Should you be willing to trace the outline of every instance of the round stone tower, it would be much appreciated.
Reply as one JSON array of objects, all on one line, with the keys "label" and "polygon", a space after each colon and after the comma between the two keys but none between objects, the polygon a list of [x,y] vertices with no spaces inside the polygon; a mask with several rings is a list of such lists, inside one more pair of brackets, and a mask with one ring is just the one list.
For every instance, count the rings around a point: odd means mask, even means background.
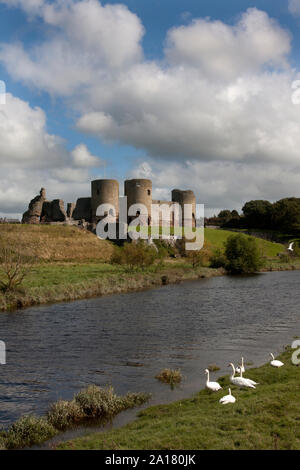
[{"label": "round stone tower", "polygon": [[193,191],[189,190],[184,191],[177,189],[176,189],[172,191],[172,201],[177,203],[181,206],[182,210],[182,214],[183,220],[184,221],[185,214],[184,213],[184,206],[187,205],[191,205],[192,210],[191,212],[191,216],[192,218],[189,217],[189,212],[186,213],[188,226],[193,227],[197,226],[196,225],[196,198]]},{"label": "round stone tower", "polygon": [[96,222],[102,218],[96,216],[96,212],[98,207],[102,204],[110,204],[115,207],[117,220],[119,216],[119,185],[118,181],[114,180],[106,179],[96,180],[92,181],[91,186],[92,204],[92,218],[93,222]]},{"label": "round stone tower", "polygon": [[[142,204],[146,207],[148,212],[147,214],[140,210],[138,215],[143,219],[143,215],[145,218],[145,222],[148,222],[149,226],[151,223],[151,216],[152,194],[152,181],[147,179],[134,179],[125,181],[125,196],[127,196],[127,208],[129,209],[132,205],[137,204]],[[128,219],[129,222],[137,217],[131,216]],[[146,219],[148,216],[148,220]]]}]

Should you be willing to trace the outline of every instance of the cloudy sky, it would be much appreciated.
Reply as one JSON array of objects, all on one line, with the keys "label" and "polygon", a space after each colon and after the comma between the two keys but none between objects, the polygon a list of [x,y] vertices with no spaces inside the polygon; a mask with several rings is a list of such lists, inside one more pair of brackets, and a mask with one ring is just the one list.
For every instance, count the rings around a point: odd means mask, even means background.
[{"label": "cloudy sky", "polygon": [[300,0],[226,0],[129,0],[125,1],[69,0],[0,0],[0,78],[6,85],[6,104],[0,98],[0,216],[18,215],[25,211],[28,202],[44,185],[49,199],[62,198],[68,203],[90,193],[90,180],[98,177],[117,178],[122,184],[127,177],[148,177],[153,180],[155,197],[168,200],[171,188],[194,189],[199,203],[205,203],[207,216],[223,208],[239,209],[250,199],[276,200],[288,196],[300,196],[300,103],[296,80],[300,80]]}]

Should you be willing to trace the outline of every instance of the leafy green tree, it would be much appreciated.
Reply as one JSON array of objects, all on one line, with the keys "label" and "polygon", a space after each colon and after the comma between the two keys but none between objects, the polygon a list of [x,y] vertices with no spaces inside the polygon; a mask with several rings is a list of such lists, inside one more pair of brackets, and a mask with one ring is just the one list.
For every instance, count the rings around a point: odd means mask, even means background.
[{"label": "leafy green tree", "polygon": [[274,229],[284,232],[298,234],[300,231],[300,198],[286,198],[276,202],[273,206],[273,218],[272,222]]},{"label": "leafy green tree", "polygon": [[225,243],[226,270],[234,274],[249,273],[253,273],[258,271],[262,268],[264,263],[263,258],[258,247],[256,239],[240,234],[235,235],[231,235]]},{"label": "leafy green tree", "polygon": [[218,214],[218,218],[220,221],[221,225],[228,223],[231,219],[232,218],[232,214],[230,210],[223,210]]},{"label": "leafy green tree", "polygon": [[270,228],[272,223],[273,209],[273,205],[269,201],[259,200],[254,200],[246,203],[242,210],[244,214],[245,218],[245,226],[248,228],[252,228],[263,229]]}]

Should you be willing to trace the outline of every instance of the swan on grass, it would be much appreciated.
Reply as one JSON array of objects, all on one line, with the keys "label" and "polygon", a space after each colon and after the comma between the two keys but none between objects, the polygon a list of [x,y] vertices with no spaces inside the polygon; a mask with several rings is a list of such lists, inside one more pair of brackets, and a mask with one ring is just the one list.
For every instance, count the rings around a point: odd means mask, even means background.
[{"label": "swan on grass", "polygon": [[209,377],[209,371],[207,368],[205,371],[206,376],[207,374],[206,388],[211,391],[216,392],[220,390],[222,388],[218,382],[210,382]]},{"label": "swan on grass", "polygon": [[228,365],[232,367],[232,374],[230,377],[230,382],[234,385],[238,386],[240,388],[250,388],[254,389],[256,388],[255,386],[250,379],[245,379],[247,378],[242,377],[242,372],[240,377],[235,377],[235,368],[233,364],[231,363]]},{"label": "swan on grass", "polygon": [[272,359],[270,363],[270,365],[274,367],[279,368],[285,365],[284,364],[284,363],[278,360],[275,360],[275,358],[273,354],[271,352],[270,355]]},{"label": "swan on grass", "polygon": [[291,242],[288,248],[288,251],[291,252],[295,251],[294,250],[293,248],[294,244],[294,241],[292,244]]},{"label": "swan on grass", "polygon": [[234,403],[236,402],[236,398],[231,394],[231,390],[229,387],[229,395],[227,395],[223,397],[219,400],[219,404],[220,403],[224,405]]},{"label": "swan on grass", "polygon": [[[253,385],[258,385],[260,384],[250,379],[245,379],[247,380]],[[244,372],[240,371],[240,377],[243,378],[243,373]]]},{"label": "swan on grass", "polygon": [[245,371],[244,363],[244,359],[242,356],[241,360],[242,358],[242,364],[236,367],[236,372],[240,374],[241,372],[244,373]]}]

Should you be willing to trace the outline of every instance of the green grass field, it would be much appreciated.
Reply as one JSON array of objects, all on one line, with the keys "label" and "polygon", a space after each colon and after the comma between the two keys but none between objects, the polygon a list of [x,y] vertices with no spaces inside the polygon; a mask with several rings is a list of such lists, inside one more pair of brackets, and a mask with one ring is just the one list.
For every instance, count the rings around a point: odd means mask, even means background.
[{"label": "green grass field", "polygon": [[[234,232],[227,231],[219,229],[218,230],[206,228],[205,231],[205,240],[214,248],[224,249],[224,244],[228,238],[230,236],[234,234]],[[284,252],[285,248],[282,244],[270,242],[262,239],[256,238],[257,242],[261,249],[264,256],[271,258],[276,257],[278,253]]]},{"label": "green grass field", "polygon": [[173,283],[182,281],[214,276],[222,274],[219,270],[204,267],[192,268],[190,264],[181,261],[171,260],[162,266],[154,266],[141,270],[128,272],[124,267],[107,263],[57,263],[43,263],[35,265],[21,287],[12,292],[0,292],[0,311],[12,310],[23,307],[42,304],[76,300],[84,298],[88,298],[116,293],[123,293],[162,286],[162,277],[166,276],[169,282]]},{"label": "green grass field", "polygon": [[[198,449],[215,450],[294,449],[300,450],[300,390],[299,386],[300,374],[300,368],[291,363],[291,349],[282,354],[280,358],[286,365],[280,369],[276,369],[267,364],[259,368],[247,370],[245,376],[259,382],[256,390],[240,390],[232,385],[232,392],[238,401],[232,405],[219,405],[219,398],[228,394],[229,376],[222,377],[219,381],[223,388],[220,392],[212,393],[206,390],[202,390],[192,398],[165,405],[151,407],[140,412],[136,420],[124,427],[107,432],[96,433],[61,444],[58,448],[63,449],[101,449],[124,450],[144,449],[153,450],[181,450]],[[203,386],[205,381],[203,376]]]}]

